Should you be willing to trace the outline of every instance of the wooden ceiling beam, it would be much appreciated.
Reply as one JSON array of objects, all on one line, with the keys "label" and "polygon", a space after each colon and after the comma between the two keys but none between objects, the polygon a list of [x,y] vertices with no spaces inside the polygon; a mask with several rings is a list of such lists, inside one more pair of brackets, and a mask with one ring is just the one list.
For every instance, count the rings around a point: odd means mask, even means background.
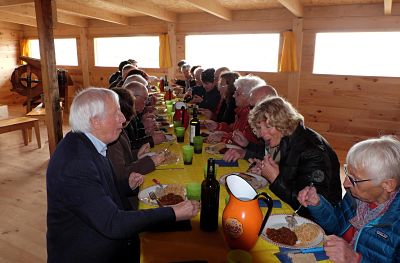
[{"label": "wooden ceiling beam", "polygon": [[[27,18],[34,19],[36,18],[35,8],[34,5],[29,4],[29,5],[10,6],[6,7],[0,7],[0,11],[6,12],[10,14],[19,16]],[[88,27],[88,20],[83,18],[66,14],[60,12],[57,16],[57,21],[60,23],[74,26],[83,27]],[[29,24],[32,21],[28,21]],[[25,23],[20,23],[23,24]]]},{"label": "wooden ceiling beam", "polygon": [[129,11],[140,13],[144,15],[150,16],[164,21],[171,22],[176,22],[177,18],[176,13],[171,12],[165,9],[157,7],[153,3],[145,1],[129,0],[91,0],[90,5],[96,6],[97,4],[103,7],[108,6],[111,10],[114,9],[122,8]]},{"label": "wooden ceiling beam", "polygon": [[3,6],[12,6],[24,4],[31,3],[33,3],[33,0],[0,0],[0,7]]},{"label": "wooden ceiling beam", "polygon": [[218,1],[210,0],[186,0],[186,2],[187,2],[199,9],[203,11],[211,14],[225,20],[230,21],[232,20],[232,12],[228,9],[222,6]]},{"label": "wooden ceiling beam", "polygon": [[300,1],[301,0],[278,0],[278,2],[284,6],[286,8],[293,14],[297,17],[303,17],[303,7]]},{"label": "wooden ceiling beam", "polygon": [[81,27],[88,27],[88,20],[85,18],[80,17],[60,12],[58,12],[57,15],[57,21],[60,23],[74,26]]},{"label": "wooden ceiling beam", "polygon": [[384,0],[384,14],[387,15],[391,15],[392,11],[392,0]]},{"label": "wooden ceiling beam", "polygon": [[90,7],[86,5],[83,5],[77,2],[62,0],[58,0],[57,5],[58,11],[63,13],[80,16],[104,21],[122,25],[129,25],[129,18],[125,16],[119,15],[103,9],[94,7]]},{"label": "wooden ceiling beam", "polygon": [[0,10],[0,21],[4,21],[12,23],[30,26],[35,27],[37,27],[36,19],[13,13],[2,11],[4,10]]}]

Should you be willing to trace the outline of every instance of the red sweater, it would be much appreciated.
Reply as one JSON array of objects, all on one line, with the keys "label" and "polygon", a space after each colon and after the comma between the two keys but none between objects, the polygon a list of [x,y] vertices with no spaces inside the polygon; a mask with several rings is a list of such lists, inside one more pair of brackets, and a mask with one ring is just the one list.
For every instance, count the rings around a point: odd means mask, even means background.
[{"label": "red sweater", "polygon": [[228,124],[224,122],[220,123],[217,129],[219,131],[224,131],[228,133],[222,138],[222,142],[228,143],[232,143],[232,135],[234,130],[237,130],[242,132],[248,141],[257,144],[261,143],[260,142],[257,137],[256,137],[252,131],[250,124],[248,122],[248,115],[250,110],[249,106],[244,108],[236,108],[235,111],[236,115],[235,120],[235,122],[229,125]]}]

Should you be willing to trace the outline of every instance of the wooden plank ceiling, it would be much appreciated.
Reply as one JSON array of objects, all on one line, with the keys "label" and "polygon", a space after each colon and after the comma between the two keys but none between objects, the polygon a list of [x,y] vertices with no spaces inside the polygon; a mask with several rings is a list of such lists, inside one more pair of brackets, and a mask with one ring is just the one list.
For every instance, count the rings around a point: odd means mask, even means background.
[{"label": "wooden plank ceiling", "polygon": [[[302,17],[304,8],[318,6],[356,4],[382,4],[382,13],[390,16],[392,8],[392,2],[399,2],[399,0],[245,0],[247,1],[239,0],[56,0],[57,10],[57,21],[60,23],[80,27],[88,27],[90,20],[99,20],[120,25],[130,25],[130,18],[135,17],[147,16],[164,21],[175,23],[180,14],[204,12],[227,21],[232,20],[233,12],[244,10],[255,10],[277,8],[286,8],[296,17]],[[0,0],[0,21],[4,21],[24,25],[36,27],[35,8],[33,0]]]}]

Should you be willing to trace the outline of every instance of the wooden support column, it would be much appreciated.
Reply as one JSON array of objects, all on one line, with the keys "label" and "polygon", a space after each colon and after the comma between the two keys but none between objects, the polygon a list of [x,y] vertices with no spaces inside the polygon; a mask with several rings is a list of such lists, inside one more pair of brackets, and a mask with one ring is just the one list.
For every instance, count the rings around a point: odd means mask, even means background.
[{"label": "wooden support column", "polygon": [[53,29],[57,23],[56,10],[56,0],[35,0],[35,5],[37,25],[40,45],[41,67],[43,88],[45,100],[46,116],[46,121],[48,133],[48,137],[50,154],[54,152],[58,142],[63,138],[60,101],[57,72],[56,67],[55,53]]},{"label": "wooden support column", "polygon": [[176,48],[176,30],[175,23],[168,23],[168,33],[170,48],[171,55],[171,59],[172,67],[168,68],[168,77],[170,80],[175,78],[175,67],[177,63]]},{"label": "wooden support column", "polygon": [[297,55],[298,71],[296,72],[292,72],[288,73],[288,99],[292,104],[294,106],[298,109],[299,101],[300,84],[301,72],[301,68],[302,60],[301,62],[302,55],[303,33],[303,20],[301,19],[294,19],[293,22],[292,29],[294,33],[296,39],[297,47]]},{"label": "wooden support column", "polygon": [[82,73],[82,78],[83,88],[88,88],[90,85],[90,76],[88,58],[89,57],[88,52],[88,29],[86,28],[80,28],[79,35],[80,35],[79,48],[80,46],[79,59],[79,63],[81,67]]}]

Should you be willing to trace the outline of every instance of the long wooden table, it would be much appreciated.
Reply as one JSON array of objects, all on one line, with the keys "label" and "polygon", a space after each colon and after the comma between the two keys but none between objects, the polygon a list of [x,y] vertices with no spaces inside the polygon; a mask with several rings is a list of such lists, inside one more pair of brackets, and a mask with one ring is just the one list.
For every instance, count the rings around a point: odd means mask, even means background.
[{"label": "long wooden table", "polygon": [[[200,215],[198,215],[191,220],[192,230],[188,231],[166,232],[148,232],[140,234],[141,242],[141,262],[179,262],[200,260],[211,262],[226,262],[227,254],[230,249],[224,240],[221,222],[222,214],[225,207],[225,199],[228,194],[226,188],[221,184],[219,210],[219,227],[218,231],[211,233],[204,232],[200,230],[199,225]],[[141,187],[141,190],[153,185],[152,179],[156,178],[163,184],[180,184],[185,185],[191,182],[196,182],[201,183],[204,178],[204,167],[207,163],[208,158],[222,159],[222,155],[212,155],[204,152],[204,145],[202,154],[194,154],[192,165],[184,165],[182,159],[182,146],[188,143],[188,133],[186,130],[185,143],[179,143],[175,142],[171,145],[166,143],[156,146],[155,151],[167,148],[178,154],[181,158],[177,164],[157,167],[158,169],[151,173],[146,175],[144,183]],[[279,251],[278,247],[270,243],[259,237],[255,245],[250,252],[253,258],[253,262],[280,262],[274,254]],[[217,179],[226,174],[233,172],[245,171],[248,166],[248,162],[243,160],[239,160],[239,167],[217,167]],[[272,214],[285,214],[292,213],[293,209],[282,201],[282,208],[273,208]],[[271,196],[273,200],[279,200],[268,188],[257,191],[262,191],[266,192]],[[139,208],[142,209],[150,208],[151,206],[139,202]],[[265,216],[265,209],[263,208],[263,212]],[[329,262],[327,261],[318,261],[321,262]]]}]

